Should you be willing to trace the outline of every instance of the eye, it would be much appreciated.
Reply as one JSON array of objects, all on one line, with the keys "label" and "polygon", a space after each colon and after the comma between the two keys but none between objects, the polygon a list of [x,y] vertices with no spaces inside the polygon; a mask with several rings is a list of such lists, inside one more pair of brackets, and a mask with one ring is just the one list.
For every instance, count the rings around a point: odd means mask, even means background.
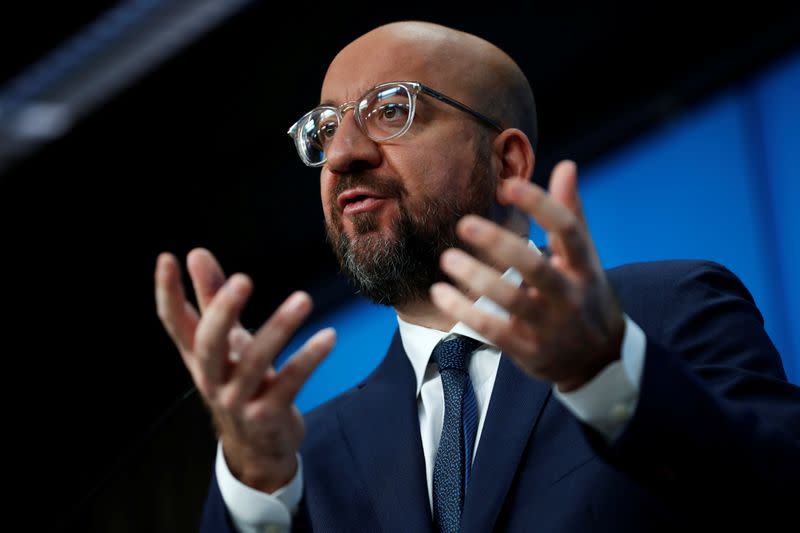
[{"label": "eye", "polygon": [[328,121],[319,125],[319,127],[315,130],[313,135],[315,143],[321,146],[328,144],[333,138],[336,132],[338,126],[335,121]]},{"label": "eye", "polygon": [[400,103],[388,103],[379,107],[377,111],[378,113],[378,119],[382,122],[389,124],[404,124],[408,115],[408,104]]}]

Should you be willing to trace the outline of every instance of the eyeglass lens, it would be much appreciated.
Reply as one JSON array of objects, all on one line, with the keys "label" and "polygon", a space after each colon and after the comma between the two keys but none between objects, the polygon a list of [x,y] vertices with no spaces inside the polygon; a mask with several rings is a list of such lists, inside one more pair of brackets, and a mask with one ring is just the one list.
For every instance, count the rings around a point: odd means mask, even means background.
[{"label": "eyeglass lens", "polygon": [[[356,120],[364,133],[374,141],[383,141],[402,134],[409,127],[412,116],[412,98],[407,88],[401,85],[373,89],[356,104],[355,111],[358,115]],[[337,130],[341,119],[339,111],[331,107],[323,107],[312,112],[301,126],[303,155],[312,163],[319,163],[325,159],[325,153]]]}]

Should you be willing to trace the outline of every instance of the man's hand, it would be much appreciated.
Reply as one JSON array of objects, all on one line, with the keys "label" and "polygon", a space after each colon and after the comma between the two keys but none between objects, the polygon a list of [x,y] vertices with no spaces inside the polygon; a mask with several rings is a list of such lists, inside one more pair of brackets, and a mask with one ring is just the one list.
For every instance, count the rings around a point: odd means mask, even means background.
[{"label": "man's hand", "polygon": [[334,346],[335,334],[332,329],[318,331],[277,373],[272,366],[273,361],[311,310],[311,301],[307,293],[297,292],[290,296],[253,336],[239,324],[239,316],[252,291],[252,282],[244,274],[235,274],[227,280],[214,257],[207,250],[195,249],[187,257],[188,267],[202,315],[187,301],[180,277],[180,269],[173,255],[165,253],[158,257],[155,275],[157,311],[164,326],[177,347],[197,387],[210,410],[221,439],[227,463],[232,473],[245,484],[269,494],[288,483],[297,471],[296,455],[305,434],[302,416],[293,404],[295,396],[315,368]]},{"label": "man's hand", "polygon": [[547,233],[552,256],[548,258],[530,249],[526,240],[482,218],[472,215],[462,218],[457,227],[458,235],[489,263],[502,270],[515,266],[524,280],[520,288],[501,279],[501,272],[457,249],[448,249],[441,257],[442,269],[468,293],[485,295],[509,311],[509,318],[495,317],[475,308],[470,300],[452,286],[445,283],[437,283],[431,288],[432,302],[452,319],[461,321],[494,342],[524,370],[535,377],[557,384],[562,393],[574,390],[590,380],[611,361],[619,358],[624,330],[624,317],[606,277],[588,231],[577,192],[577,169],[572,161],[561,161],[551,175],[549,195],[538,186],[518,179],[507,179],[497,195],[501,203],[512,204],[531,216]]}]

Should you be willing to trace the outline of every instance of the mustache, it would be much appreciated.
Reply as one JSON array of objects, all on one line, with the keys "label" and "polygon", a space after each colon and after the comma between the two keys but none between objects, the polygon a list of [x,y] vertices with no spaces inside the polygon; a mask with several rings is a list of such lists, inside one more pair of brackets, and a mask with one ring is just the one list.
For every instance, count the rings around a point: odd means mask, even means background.
[{"label": "mustache", "polygon": [[353,174],[342,174],[333,188],[331,197],[331,201],[335,204],[339,195],[346,190],[360,186],[367,188],[381,196],[401,198],[408,194],[406,188],[399,180],[367,174]]}]

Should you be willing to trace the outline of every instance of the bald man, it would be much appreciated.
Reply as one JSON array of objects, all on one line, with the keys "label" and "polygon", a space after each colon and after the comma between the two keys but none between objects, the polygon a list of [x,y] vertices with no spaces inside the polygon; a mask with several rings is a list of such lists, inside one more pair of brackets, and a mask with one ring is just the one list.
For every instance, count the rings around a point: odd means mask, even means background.
[{"label": "bald man", "polygon": [[[190,252],[188,266],[202,315],[186,302],[175,257],[162,253],[156,271],[158,309],[214,419],[221,441],[203,521],[204,531],[652,531],[770,520],[764,510],[791,492],[800,474],[800,393],[788,382],[749,293],[729,271],[710,263],[684,261],[631,265],[605,272],[594,249],[577,195],[575,163],[564,161],[553,170],[548,193],[530,183],[535,161],[536,119],[531,87],[515,62],[495,46],[475,36],[428,23],[404,22],[378,27],[344,48],[331,63],[323,82],[320,104],[289,129],[302,162],[321,169],[321,195],[328,235],[344,271],[363,295],[397,310],[399,329],[382,364],[362,383],[303,417],[292,404],[296,393],[334,344],[333,330],[318,331],[278,372],[270,364],[312,308],[308,294],[295,292],[252,337],[237,322],[253,286],[241,273],[227,279],[209,251]],[[528,216],[548,232],[551,254],[545,257],[527,239]],[[443,364],[448,342],[473,343],[461,370]]]}]

